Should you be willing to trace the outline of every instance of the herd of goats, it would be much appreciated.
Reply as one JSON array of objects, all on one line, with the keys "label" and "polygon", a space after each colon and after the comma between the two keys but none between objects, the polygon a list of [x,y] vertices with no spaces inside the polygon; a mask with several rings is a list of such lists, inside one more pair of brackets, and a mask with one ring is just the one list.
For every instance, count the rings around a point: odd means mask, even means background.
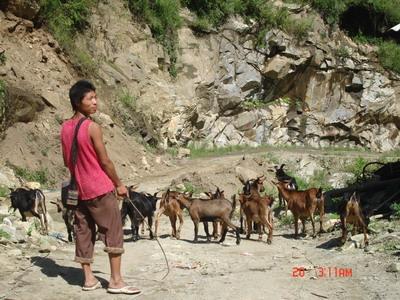
[{"label": "herd of goats", "polygon": [[[139,227],[147,218],[150,231],[150,238],[157,236],[159,220],[163,214],[169,217],[172,228],[172,236],[179,240],[183,222],[183,208],[187,209],[194,224],[194,242],[198,241],[198,225],[202,221],[208,242],[211,238],[207,222],[212,222],[213,226],[212,237],[218,239],[220,226],[220,242],[224,242],[229,226],[236,235],[236,244],[240,244],[240,233],[245,233],[248,240],[253,230],[258,230],[259,240],[262,240],[262,234],[268,230],[267,244],[271,244],[273,233],[273,217],[272,206],[274,199],[268,195],[263,195],[265,175],[243,182],[243,191],[238,195],[233,195],[231,201],[226,199],[223,192],[218,187],[214,193],[206,192],[207,198],[193,198],[191,193],[184,193],[168,190],[159,197],[155,194],[141,193],[135,191],[133,186],[128,188],[129,196],[123,200],[121,210],[122,222],[124,223],[127,216],[130,217],[133,240],[139,239]],[[306,233],[305,222],[309,218],[312,224],[313,238],[316,234],[314,216],[317,210],[319,215],[319,231],[323,233],[324,196],[321,188],[310,188],[299,192],[295,179],[284,172],[284,163],[279,167],[275,165],[275,172],[276,180],[272,182],[278,189],[279,205],[292,212],[294,220],[295,239],[298,235],[298,220],[302,221],[302,234]],[[31,189],[19,188],[10,192],[11,206],[20,211],[23,221],[27,212],[40,219],[44,234],[48,232],[45,199],[43,193],[38,189]],[[368,245],[367,228],[365,220],[361,210],[359,195],[354,193],[343,202],[339,210],[342,231],[341,242],[344,243],[347,239],[347,233],[346,224],[353,224],[353,231],[360,228],[363,232],[365,245]],[[64,219],[67,229],[69,242],[73,241],[73,224],[74,214],[73,209],[57,198],[56,204]],[[233,224],[231,220],[237,204],[238,199],[240,204],[240,227]],[[156,214],[154,235],[151,229],[157,201],[160,201],[159,208]],[[179,219],[179,228],[176,227],[177,219]],[[142,226],[142,235],[144,230]]]}]

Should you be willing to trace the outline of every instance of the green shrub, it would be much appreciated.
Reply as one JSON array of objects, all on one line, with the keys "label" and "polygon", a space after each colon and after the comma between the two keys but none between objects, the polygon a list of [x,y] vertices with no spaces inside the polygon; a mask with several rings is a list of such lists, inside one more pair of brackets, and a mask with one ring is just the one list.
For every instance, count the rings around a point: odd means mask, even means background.
[{"label": "green shrub", "polygon": [[293,215],[282,215],[281,217],[280,215],[279,221],[281,226],[290,225],[294,223],[294,219]]},{"label": "green shrub", "polygon": [[0,186],[0,197],[6,197],[9,195],[10,189],[9,191],[8,187],[1,185]]},{"label": "green shrub", "polygon": [[47,169],[43,170],[32,170],[34,171],[25,168],[19,167],[14,167],[15,175],[27,181],[33,181],[38,182],[41,184],[46,185],[49,181],[47,174],[48,173]]},{"label": "green shrub", "polygon": [[378,50],[379,59],[383,67],[390,69],[398,73],[400,73],[400,47],[397,43],[393,42],[389,42],[385,41],[387,42],[382,42],[379,46],[379,52]]},{"label": "green shrub", "polygon": [[[345,167],[345,171],[348,172],[352,173],[355,175],[356,181],[360,180],[362,176],[362,172],[364,167],[368,162],[367,160],[361,157],[359,157],[355,159],[353,163],[350,164]],[[349,184],[353,183],[351,182],[347,183]]]},{"label": "green shrub", "polygon": [[72,0],[68,1],[50,0],[42,0],[40,3],[40,15],[47,25],[49,29],[62,48],[70,55],[72,61],[83,73],[90,74],[96,74],[97,70],[96,64],[89,54],[87,53],[80,47],[75,46],[74,41],[75,34],[84,30],[88,25],[88,18],[90,15],[90,11],[94,4],[97,3],[97,0]]},{"label": "green shrub", "polygon": [[199,193],[203,192],[201,188],[196,186],[192,183],[188,181],[185,181],[183,182],[184,188],[182,191],[182,192],[187,193],[199,194]]},{"label": "green shrub", "polygon": [[392,211],[393,209],[393,215],[399,218],[400,218],[400,203],[394,203],[391,206]]},{"label": "green shrub", "polygon": [[122,92],[119,97],[119,101],[128,109],[135,111],[136,109],[137,102],[137,98],[136,97],[131,95],[129,91],[126,90]]},{"label": "green shrub", "polygon": [[179,0],[158,0],[154,1],[146,0],[128,0],[128,6],[131,12],[148,24],[154,37],[162,44],[164,49],[170,57],[170,62],[169,73],[175,78],[177,74],[176,66],[177,58],[177,45],[178,41],[177,30],[181,26],[182,22],[181,18],[179,14],[180,4]]},{"label": "green shrub", "polygon": [[0,238],[10,239],[10,237],[11,237],[9,233],[8,233],[2,229],[0,229]]}]

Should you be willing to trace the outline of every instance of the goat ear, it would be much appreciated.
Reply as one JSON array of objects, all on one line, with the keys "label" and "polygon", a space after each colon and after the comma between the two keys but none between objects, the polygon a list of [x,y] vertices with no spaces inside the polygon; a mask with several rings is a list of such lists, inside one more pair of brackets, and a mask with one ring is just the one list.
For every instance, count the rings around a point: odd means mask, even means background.
[{"label": "goat ear", "polygon": [[280,169],[283,170],[283,169],[285,165],[286,164],[281,164]]}]

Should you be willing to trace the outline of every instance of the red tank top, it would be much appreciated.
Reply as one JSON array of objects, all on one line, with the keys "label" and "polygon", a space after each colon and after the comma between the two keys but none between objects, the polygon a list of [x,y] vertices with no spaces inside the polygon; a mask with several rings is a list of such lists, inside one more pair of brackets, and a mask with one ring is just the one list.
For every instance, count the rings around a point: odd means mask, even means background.
[{"label": "red tank top", "polygon": [[[88,128],[92,121],[90,119],[83,121],[78,133],[77,140],[79,146],[77,162],[75,166],[75,176],[79,193],[79,199],[84,200],[92,199],[112,191],[114,186],[111,180],[103,170],[100,165],[99,160],[94,148],[90,137]],[[71,119],[64,122],[61,129],[61,141],[63,153],[69,169],[71,173],[72,167],[72,163],[70,154],[75,127],[80,119]]]}]

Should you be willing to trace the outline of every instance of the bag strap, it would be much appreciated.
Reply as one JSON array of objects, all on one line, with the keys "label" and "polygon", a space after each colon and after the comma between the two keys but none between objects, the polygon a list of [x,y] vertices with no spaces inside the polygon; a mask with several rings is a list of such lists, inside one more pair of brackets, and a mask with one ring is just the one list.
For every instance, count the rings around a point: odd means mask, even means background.
[{"label": "bag strap", "polygon": [[75,180],[74,172],[74,168],[77,162],[78,156],[78,151],[79,145],[78,147],[77,137],[79,130],[79,129],[82,124],[87,118],[86,117],[82,117],[78,122],[75,128],[74,133],[73,142],[72,142],[70,158],[72,161],[72,167],[71,181],[74,180]]}]

